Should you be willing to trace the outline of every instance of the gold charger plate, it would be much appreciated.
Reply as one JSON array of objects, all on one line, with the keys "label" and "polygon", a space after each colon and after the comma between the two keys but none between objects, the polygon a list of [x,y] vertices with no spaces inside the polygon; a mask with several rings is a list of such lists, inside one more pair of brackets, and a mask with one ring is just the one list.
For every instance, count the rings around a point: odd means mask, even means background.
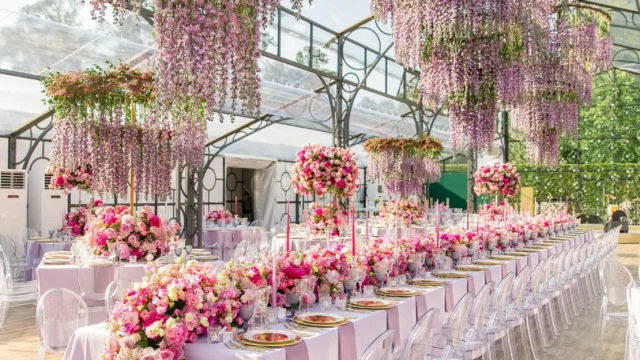
[{"label": "gold charger plate", "polygon": [[539,250],[534,248],[522,248],[524,249],[519,249],[520,252],[532,253],[536,253],[540,251]]},{"label": "gold charger plate", "polygon": [[346,318],[342,321],[334,323],[320,323],[308,322],[298,318],[298,316],[293,317],[293,321],[299,324],[312,327],[320,327],[325,328],[342,326],[348,324],[350,320]]},{"label": "gold charger plate", "polygon": [[421,279],[417,280],[410,280],[408,283],[413,286],[426,287],[438,287],[447,285],[447,283],[445,282],[434,280]]},{"label": "gold charger plate", "polygon": [[523,256],[527,256],[530,254],[519,252],[520,251],[517,251],[513,252],[509,252],[504,255],[511,256],[517,256],[521,257]]},{"label": "gold charger plate", "polygon": [[473,263],[478,265],[482,265],[493,266],[501,265],[505,262],[504,261],[496,260],[474,260]]},{"label": "gold charger plate", "polygon": [[490,256],[491,259],[504,260],[508,261],[512,260],[516,260],[520,257],[515,256],[501,255],[494,255]]},{"label": "gold charger plate", "polygon": [[354,309],[365,310],[384,310],[389,309],[395,306],[397,304],[391,304],[383,306],[377,307],[366,306],[362,306],[351,304],[350,304],[347,306]]},{"label": "gold charger plate", "polygon": [[394,298],[394,297],[399,298],[407,298],[414,297],[420,295],[420,292],[415,291],[415,292],[404,294],[394,294],[378,291],[380,290],[376,290],[376,295]]},{"label": "gold charger plate", "polygon": [[455,269],[461,271],[479,272],[482,271],[486,270],[489,268],[483,267],[474,267],[462,265],[458,266],[456,266]]},{"label": "gold charger plate", "polygon": [[293,340],[288,341],[275,344],[264,343],[256,342],[251,341],[244,338],[243,334],[239,336],[238,335],[237,340],[241,342],[243,345],[266,348],[277,348],[286,347],[298,344],[302,341],[302,338],[298,336]]},{"label": "gold charger plate", "polygon": [[437,273],[439,274],[434,274],[435,277],[448,278],[460,279],[469,277],[469,274],[457,273]]}]

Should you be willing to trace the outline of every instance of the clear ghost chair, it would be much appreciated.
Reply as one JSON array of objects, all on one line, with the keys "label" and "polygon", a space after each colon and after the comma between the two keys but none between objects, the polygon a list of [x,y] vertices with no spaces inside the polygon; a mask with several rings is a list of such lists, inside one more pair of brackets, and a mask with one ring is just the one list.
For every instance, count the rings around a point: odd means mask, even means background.
[{"label": "clear ghost chair", "polygon": [[256,220],[252,222],[251,222],[250,226],[253,227],[264,227],[264,222],[261,220]]},{"label": "clear ghost chair", "polygon": [[640,359],[640,282],[634,281],[627,286],[627,301],[630,309],[629,313],[627,334],[626,341],[625,359]]},{"label": "clear ghost chair", "polygon": [[8,297],[7,302],[11,303],[15,302],[11,295],[16,294],[37,293],[37,281],[35,280],[24,282],[16,282],[14,276],[15,270],[9,258],[2,245],[0,245],[0,275],[3,279],[1,280],[7,282],[7,295]]},{"label": "clear ghost chair", "polygon": [[[548,351],[549,345],[546,334],[546,330],[541,313],[541,309],[544,304],[542,300],[544,298],[541,292],[543,284],[543,277],[546,271],[546,259],[540,262],[533,271],[529,282],[528,293],[525,297],[522,309],[525,316],[526,327],[530,328],[529,319],[535,319],[539,338],[542,346],[543,351]],[[531,351],[534,355],[533,358],[536,358],[535,353],[536,347],[532,346]],[[536,343],[532,341],[531,344]]]},{"label": "clear ghost chair", "polygon": [[552,336],[555,340],[559,335],[553,301],[555,294],[551,286],[554,275],[554,271],[556,267],[556,258],[553,254],[546,259],[546,262],[538,295],[538,300],[541,306],[545,308],[548,320],[550,325]]},{"label": "clear ghost chair", "polygon": [[431,309],[423,315],[413,327],[406,343],[402,359],[405,360],[421,360],[426,358],[430,352],[430,343],[432,335],[434,322],[438,319],[439,313],[439,309]]},{"label": "clear ghost chair", "polygon": [[[634,281],[632,275],[628,269],[620,263],[612,261],[607,261],[601,266],[600,275],[604,293],[599,318],[598,347],[598,352],[599,358],[602,358],[603,346],[603,342],[605,337],[607,324],[610,323],[616,325],[628,325],[627,294],[627,287]],[[612,306],[614,311],[610,311]]]},{"label": "clear ghost chair", "polygon": [[[515,280],[514,285],[512,288],[512,301],[508,306],[505,320],[508,327],[514,329],[519,326],[523,342],[527,359],[530,359],[533,354],[530,353],[530,349],[533,348],[533,341],[529,319],[523,312],[524,299],[524,295],[531,271],[531,267],[525,266]],[[515,339],[512,339],[511,349],[515,349]]]},{"label": "clear ghost chair", "polygon": [[17,253],[17,246],[14,240],[9,236],[4,234],[0,234],[0,246],[2,246],[9,260],[9,265],[11,270],[12,280],[14,283],[24,281],[24,276],[25,270],[30,269],[35,269],[36,266],[32,264],[27,264],[24,259],[18,258]]},{"label": "clear ghost chair", "polygon": [[202,240],[202,244],[204,248],[212,249],[211,250],[212,255],[216,255],[220,259],[222,259],[222,251],[221,247],[219,243],[213,241],[213,237],[203,233]]},{"label": "clear ghost chair", "polygon": [[119,275],[118,267],[113,261],[106,259],[97,259],[82,263],[78,269],[78,282],[81,293],[81,297],[87,304],[91,312],[105,312],[104,305],[104,300],[107,293],[107,289],[110,283],[118,279]]},{"label": "clear ghost chair", "polygon": [[122,302],[128,291],[132,289],[132,282],[127,279],[119,279],[110,283],[107,288],[105,296],[105,309],[108,317],[111,315],[117,303]]},{"label": "clear ghost chair", "polygon": [[515,358],[515,350],[511,346],[513,342],[513,331],[506,324],[507,305],[508,305],[512,287],[515,280],[515,273],[509,272],[498,285],[493,293],[486,324],[487,339],[490,343],[490,358],[496,359],[495,348],[495,342],[501,339],[502,347],[505,358]]},{"label": "clear ghost chair", "polygon": [[[485,354],[491,344],[488,339],[488,335],[486,327],[487,314],[489,310],[490,302],[490,296],[495,284],[493,281],[490,281],[480,290],[474,299],[471,308],[470,319],[470,327],[464,338],[464,348],[465,358],[476,358]],[[489,357],[492,353],[492,352],[489,353]]]},{"label": "clear ghost chair", "polygon": [[233,260],[237,263],[244,260],[245,255],[248,247],[247,242],[246,240],[243,240],[235,246]]},{"label": "clear ghost chair", "polygon": [[246,243],[245,257],[247,261],[254,262],[254,261],[258,255],[260,246],[262,241],[262,234],[264,233],[264,229],[260,228],[246,228],[242,233],[243,238]]},{"label": "clear ghost chair", "polygon": [[86,303],[75,293],[67,289],[61,288],[55,288],[46,292],[41,296],[36,309],[36,326],[39,338],[38,360],[44,359],[45,353],[63,354],[71,337],[77,328],[88,326],[88,311]]},{"label": "clear ghost chair", "polygon": [[387,330],[373,341],[367,348],[363,354],[360,358],[360,360],[392,360],[394,347],[393,342],[396,330]]},{"label": "clear ghost chair", "polygon": [[446,345],[440,347],[441,337],[437,345],[432,347],[442,349],[441,359],[460,359],[464,358],[465,352],[465,339],[464,337],[469,329],[469,315],[473,301],[473,295],[470,293],[466,293],[458,302],[451,313],[445,329],[444,334],[446,341]]}]

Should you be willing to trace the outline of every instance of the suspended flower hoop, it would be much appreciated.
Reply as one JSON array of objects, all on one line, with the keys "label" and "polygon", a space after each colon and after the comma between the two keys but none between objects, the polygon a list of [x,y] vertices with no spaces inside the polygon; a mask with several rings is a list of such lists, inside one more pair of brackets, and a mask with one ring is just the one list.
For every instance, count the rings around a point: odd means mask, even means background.
[{"label": "suspended flower hoop", "polygon": [[442,146],[439,140],[428,137],[420,139],[400,139],[378,138],[370,139],[365,142],[364,147],[369,154],[368,172],[374,181],[379,181],[385,185],[385,193],[403,197],[415,194],[423,194],[423,184],[437,181],[441,178],[440,166],[437,160],[442,150]]}]

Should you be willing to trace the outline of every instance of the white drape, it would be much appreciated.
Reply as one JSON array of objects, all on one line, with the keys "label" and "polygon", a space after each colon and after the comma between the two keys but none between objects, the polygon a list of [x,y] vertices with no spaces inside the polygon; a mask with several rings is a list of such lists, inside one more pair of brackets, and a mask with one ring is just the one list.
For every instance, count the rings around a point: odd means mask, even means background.
[{"label": "white drape", "polygon": [[254,205],[255,219],[262,220],[266,229],[271,229],[274,225],[276,221],[274,211],[277,203],[276,182],[276,163],[274,162],[265,168],[255,170],[253,178],[254,200]]}]

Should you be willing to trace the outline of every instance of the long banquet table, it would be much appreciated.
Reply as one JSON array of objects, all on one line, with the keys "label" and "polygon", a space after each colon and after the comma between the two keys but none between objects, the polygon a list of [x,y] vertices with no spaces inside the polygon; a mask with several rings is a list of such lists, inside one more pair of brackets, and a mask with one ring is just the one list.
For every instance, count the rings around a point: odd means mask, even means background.
[{"label": "long banquet table", "polygon": [[[354,312],[339,312],[354,318],[347,325],[319,333],[304,339],[300,344],[263,353],[247,353],[251,359],[314,360],[358,359],[373,340],[389,328],[399,331],[396,340],[396,351],[401,352],[412,328],[419,318],[430,309],[435,308],[440,310],[439,324],[443,324],[455,305],[467,292],[476,293],[489,281],[497,283],[510,272],[518,273],[526,266],[534,266],[551,255],[578,245],[593,239],[593,231],[582,232],[573,233],[574,237],[537,252],[533,252],[516,260],[504,262],[500,265],[491,266],[481,272],[471,272],[469,277],[460,279],[443,279],[448,283],[443,287],[421,289],[422,294],[412,298],[399,300],[396,306],[385,311],[376,311],[368,313]],[[64,356],[64,360],[98,360],[103,347],[110,335],[103,324],[99,324],[77,329],[71,339]],[[196,343],[186,344],[184,349],[186,358],[190,360],[227,359],[237,359],[238,350],[227,349],[223,344],[206,344],[206,337],[200,337]],[[283,323],[270,326],[274,329],[284,329]]]}]

